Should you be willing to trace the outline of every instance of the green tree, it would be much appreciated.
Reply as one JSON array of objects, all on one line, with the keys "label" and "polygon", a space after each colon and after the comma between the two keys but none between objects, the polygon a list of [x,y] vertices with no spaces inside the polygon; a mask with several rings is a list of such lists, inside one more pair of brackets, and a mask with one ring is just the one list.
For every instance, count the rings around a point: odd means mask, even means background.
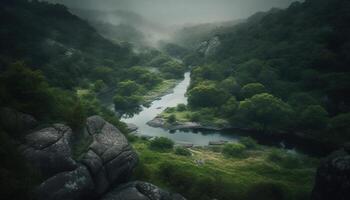
[{"label": "green tree", "polygon": [[250,98],[255,95],[263,93],[266,93],[267,91],[265,87],[265,86],[260,83],[252,83],[248,84],[244,86],[243,87],[241,91],[241,95],[244,99],[246,98]]},{"label": "green tree", "polygon": [[2,103],[12,107],[20,111],[31,114],[39,118],[44,118],[48,117],[51,112],[54,105],[52,105],[53,99],[53,95],[49,86],[44,77],[40,71],[34,71],[29,68],[21,62],[17,62],[10,65],[8,69],[4,73],[0,75],[0,83],[1,99]]},{"label": "green tree", "polygon": [[310,105],[312,106],[308,106],[301,114],[300,119],[300,123],[303,128],[309,130],[322,130],[326,128],[328,124],[328,113],[322,106],[316,105]]},{"label": "green tree", "polygon": [[219,89],[212,85],[206,85],[200,84],[194,88],[189,91],[189,93],[188,97],[189,105],[193,107],[214,107],[219,106],[226,102],[227,101],[229,97],[228,93],[221,89]]},{"label": "green tree", "polygon": [[234,77],[230,77],[228,78],[227,78],[220,83],[220,87],[227,91],[233,95],[237,97],[240,93],[241,87],[238,83]]},{"label": "green tree", "polygon": [[96,92],[100,92],[102,89],[106,88],[106,85],[103,80],[97,80],[94,85],[93,90]]},{"label": "green tree", "polygon": [[269,129],[282,128],[287,128],[290,116],[292,114],[292,110],[290,106],[286,103],[270,94],[266,93],[256,95],[251,98],[241,102],[240,103],[238,112],[240,116],[245,122],[248,125],[253,126],[261,130],[265,131]]},{"label": "green tree", "polygon": [[229,117],[233,117],[231,116],[235,115],[238,109],[239,103],[236,99],[235,97],[231,97],[221,108],[221,114],[222,112],[225,116]]},{"label": "green tree", "polygon": [[118,83],[117,90],[117,94],[125,96],[130,96],[134,94],[136,94],[142,90],[142,88],[139,84],[134,81],[130,80],[126,80],[128,81],[125,81]]}]

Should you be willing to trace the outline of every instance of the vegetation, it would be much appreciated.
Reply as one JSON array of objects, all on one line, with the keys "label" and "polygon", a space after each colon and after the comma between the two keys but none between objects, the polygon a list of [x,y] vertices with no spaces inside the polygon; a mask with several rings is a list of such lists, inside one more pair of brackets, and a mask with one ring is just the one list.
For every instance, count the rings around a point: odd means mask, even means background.
[{"label": "vegetation", "polygon": [[228,143],[230,144],[225,144],[222,150],[222,153],[227,156],[232,157],[237,157],[242,156],[242,154],[246,148],[246,146],[242,144],[238,143]]},{"label": "vegetation", "polygon": [[168,150],[173,149],[174,143],[173,141],[167,138],[163,137],[158,137],[154,139],[150,142],[149,148],[153,150],[164,151]]},{"label": "vegetation", "polygon": [[191,156],[192,152],[191,154],[191,151],[186,148],[182,147],[176,147],[174,151],[174,152],[176,155],[185,156]]},{"label": "vegetation", "polygon": [[[294,155],[290,155],[287,151],[279,149],[260,147],[254,150],[245,150],[245,157],[227,157],[219,152],[215,152],[205,148],[190,148],[192,156],[185,156],[179,155],[174,151],[161,152],[153,151],[148,148],[150,142],[138,139],[133,142],[134,149],[138,152],[140,159],[140,163],[135,173],[135,179],[140,180],[148,181],[168,189],[179,192],[189,199],[213,199],[228,200],[235,199],[239,200],[262,199],[284,199],[288,200],[297,199],[308,199],[313,185],[313,179],[318,161],[312,158],[298,154]],[[285,158],[292,156],[299,165],[295,165],[291,162],[270,162],[269,157],[270,153],[275,151],[280,153]]]},{"label": "vegetation", "polygon": [[308,0],[304,2],[295,2],[287,10],[275,9],[265,13],[258,13],[240,24],[217,31],[215,37],[219,39],[221,44],[212,55],[206,55],[200,52],[188,62],[200,63],[192,69],[192,81],[188,94],[189,100],[188,115],[192,114],[198,122],[198,112],[204,108],[210,107],[212,119],[221,118],[229,121],[232,127],[256,129],[266,133],[287,132],[304,132],[315,140],[341,145],[349,139],[344,132],[338,133],[332,128],[331,119],[343,119],[350,111],[349,90],[350,86],[348,65],[350,64],[348,46],[350,39],[350,30],[346,23],[350,18],[350,5],[344,0],[321,0]]}]

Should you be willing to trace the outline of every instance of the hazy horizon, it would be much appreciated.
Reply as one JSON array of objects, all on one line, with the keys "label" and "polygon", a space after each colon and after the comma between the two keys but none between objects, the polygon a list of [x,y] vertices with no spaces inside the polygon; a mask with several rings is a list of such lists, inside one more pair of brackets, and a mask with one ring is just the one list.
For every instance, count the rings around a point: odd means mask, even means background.
[{"label": "hazy horizon", "polygon": [[46,1],[64,4],[70,8],[81,9],[85,9],[105,11],[116,10],[121,10],[132,11],[153,22],[165,25],[175,25],[192,24],[207,23],[223,21],[227,21],[247,18],[257,12],[266,11],[272,8],[287,8],[294,0],[263,0],[265,1],[257,0],[179,0],[175,1],[169,0],[106,0],[102,1],[92,0],[77,0],[73,1],[69,0],[48,0]]}]

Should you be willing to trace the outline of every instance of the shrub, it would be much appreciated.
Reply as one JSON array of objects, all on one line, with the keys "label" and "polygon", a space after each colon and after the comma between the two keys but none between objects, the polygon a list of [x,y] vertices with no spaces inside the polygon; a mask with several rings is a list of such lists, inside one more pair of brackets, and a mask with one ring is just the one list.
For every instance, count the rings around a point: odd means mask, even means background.
[{"label": "shrub", "polygon": [[187,108],[185,104],[179,104],[177,107],[177,111],[182,112],[187,110]]},{"label": "shrub", "polygon": [[246,148],[246,146],[242,144],[238,143],[229,143],[231,144],[226,144],[223,148],[222,153],[227,156],[234,157],[242,155],[242,154]]},{"label": "shrub", "polygon": [[174,145],[174,142],[171,140],[167,138],[163,137],[158,137],[156,138],[150,142],[150,149],[155,150],[162,150],[160,151],[172,149]]},{"label": "shrub", "polygon": [[258,144],[253,138],[249,137],[245,137],[241,138],[239,142],[244,145],[249,149],[256,149],[258,145]]},{"label": "shrub", "polygon": [[201,119],[201,115],[199,113],[195,112],[196,113],[192,113],[190,116],[190,120],[193,122],[199,122]]},{"label": "shrub", "polygon": [[177,119],[176,120],[176,116],[173,114],[172,114],[167,118],[167,122],[171,124],[175,123]]},{"label": "shrub", "polygon": [[175,153],[176,155],[185,156],[191,156],[191,152],[186,148],[182,147],[178,147],[176,148],[175,149]]}]

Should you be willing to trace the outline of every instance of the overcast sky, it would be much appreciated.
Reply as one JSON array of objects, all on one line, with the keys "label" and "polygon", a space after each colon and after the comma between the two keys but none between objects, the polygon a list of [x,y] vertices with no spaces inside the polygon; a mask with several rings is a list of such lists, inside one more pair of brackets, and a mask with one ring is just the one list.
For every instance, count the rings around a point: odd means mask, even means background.
[{"label": "overcast sky", "polygon": [[258,11],[266,11],[274,7],[278,7],[283,8],[288,6],[289,4],[295,0],[49,0],[49,1],[61,3],[73,8],[83,8],[103,10],[113,10],[117,9],[133,11],[155,22],[171,25],[171,24],[200,23],[231,20],[236,19],[246,18]]}]

